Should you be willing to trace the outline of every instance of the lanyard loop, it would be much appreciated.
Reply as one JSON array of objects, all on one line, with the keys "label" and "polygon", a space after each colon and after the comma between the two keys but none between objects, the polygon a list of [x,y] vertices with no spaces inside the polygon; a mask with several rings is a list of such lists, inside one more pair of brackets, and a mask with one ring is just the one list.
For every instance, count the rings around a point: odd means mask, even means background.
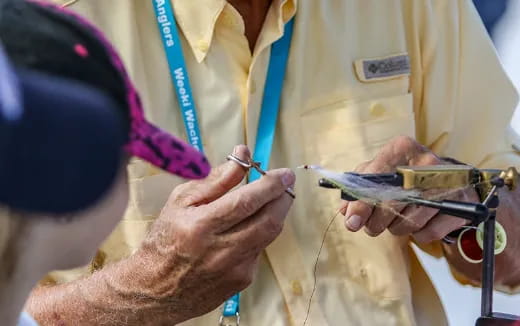
[{"label": "lanyard loop", "polygon": [[221,317],[219,321],[219,326],[236,326],[240,325],[240,306],[240,293],[237,293],[232,297],[225,302],[223,307],[223,311]]},{"label": "lanyard loop", "polygon": [[[285,25],[284,35],[271,46],[271,56],[268,68],[256,141],[253,158],[253,162],[259,162],[257,168],[251,170],[249,181],[253,182],[261,177],[259,171],[268,170],[280,106],[283,85],[289,56],[294,24],[294,18]],[[170,0],[152,0],[168,63],[170,72],[177,96],[177,100],[183,118],[187,136],[190,144],[198,150],[203,151],[202,139],[190,82],[178,29]],[[226,301],[223,307],[223,312],[219,322],[219,326],[238,326],[240,322],[240,292]],[[294,192],[289,194],[294,197]]]}]

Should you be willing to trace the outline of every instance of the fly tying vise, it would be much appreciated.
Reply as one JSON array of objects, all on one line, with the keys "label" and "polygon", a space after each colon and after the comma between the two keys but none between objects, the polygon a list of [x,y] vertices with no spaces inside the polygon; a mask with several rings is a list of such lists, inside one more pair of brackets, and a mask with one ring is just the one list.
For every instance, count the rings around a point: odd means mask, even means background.
[{"label": "fly tying vise", "polygon": [[[506,170],[490,169],[477,169],[473,167],[464,165],[443,165],[416,167],[406,166],[397,167],[395,173],[364,174],[356,173],[336,173],[325,170],[318,166],[306,166],[300,168],[315,170],[323,176],[319,181],[319,186],[323,188],[340,190],[342,199],[348,201],[362,200],[368,203],[377,205],[387,201],[395,201],[438,209],[439,213],[465,219],[471,222],[471,226],[455,231],[444,239],[447,244],[457,242],[459,251],[466,260],[473,263],[482,263],[482,281],[481,314],[476,323],[477,326],[505,325],[517,325],[520,320],[520,316],[498,313],[493,311],[493,299],[495,260],[495,256],[501,253],[506,247],[507,237],[505,230],[496,220],[497,209],[500,203],[498,189],[505,189],[513,192],[517,187],[519,175],[514,166]],[[453,200],[434,200],[420,197],[423,191],[442,189],[452,191],[458,191],[472,187],[480,197],[481,202],[471,203]],[[464,244],[472,236],[471,242],[477,242],[480,249],[480,258],[465,257]]]}]

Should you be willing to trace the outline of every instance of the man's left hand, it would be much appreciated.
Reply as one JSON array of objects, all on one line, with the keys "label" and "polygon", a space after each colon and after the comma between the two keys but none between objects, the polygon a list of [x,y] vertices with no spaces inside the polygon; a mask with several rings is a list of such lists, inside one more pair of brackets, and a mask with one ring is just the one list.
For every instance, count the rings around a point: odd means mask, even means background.
[{"label": "man's left hand", "polygon": [[[412,235],[418,242],[425,243],[440,240],[453,231],[458,229],[468,223],[463,219],[446,215],[438,214],[438,210],[412,205],[407,206],[399,203],[388,203],[389,207],[378,207],[359,201],[346,203],[342,211],[346,217],[345,224],[350,231],[357,232],[364,227],[367,234],[376,237],[388,229],[393,234],[399,236]],[[383,147],[373,160],[362,164],[355,171],[361,173],[384,173],[395,172],[396,166],[419,166],[448,164],[441,159],[428,149],[409,137],[401,136],[391,141]],[[478,194],[472,189],[455,192],[449,199],[471,202],[479,202]]]}]

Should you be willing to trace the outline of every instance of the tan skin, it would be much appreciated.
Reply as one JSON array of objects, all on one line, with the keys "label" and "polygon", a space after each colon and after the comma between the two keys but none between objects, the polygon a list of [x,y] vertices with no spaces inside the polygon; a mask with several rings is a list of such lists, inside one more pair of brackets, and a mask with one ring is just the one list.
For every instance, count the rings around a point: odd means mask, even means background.
[{"label": "tan skin", "polygon": [[245,34],[248,40],[251,52],[253,52],[258,38],[261,31],[267,14],[271,4],[273,0],[227,0],[242,16],[244,20],[245,24]]},{"label": "tan skin", "polygon": [[[437,210],[422,207],[395,205],[394,208],[399,211],[401,216],[397,216],[388,210],[374,207],[359,201],[346,203],[343,212],[346,216],[345,222],[346,228],[353,232],[363,229],[371,236],[377,236],[386,230],[397,236],[411,236],[420,243],[429,243],[443,239],[446,235],[466,224],[464,220],[450,216],[437,214]],[[514,286],[520,284],[520,238],[516,235],[520,234],[520,189],[513,192],[501,191],[500,196],[501,204],[497,213],[497,218],[508,233],[508,244],[505,251],[496,258],[496,282],[505,285]],[[373,173],[393,172],[398,165],[409,165],[413,166],[447,164],[429,150],[412,139],[407,137],[398,137],[393,140],[383,147],[373,160],[362,164],[356,170],[360,172]],[[455,245],[444,245],[445,256],[452,266],[471,280],[477,283],[481,278],[481,265],[466,262],[459,253]],[[451,199],[475,202],[480,200],[474,190],[467,190],[453,195]]]},{"label": "tan skin", "polygon": [[[213,170],[206,180],[189,182],[179,186],[173,191],[161,214],[152,227],[142,246],[135,254],[120,262],[107,267],[87,278],[66,284],[50,287],[41,287],[35,290],[27,305],[29,312],[43,325],[91,324],[112,325],[172,325],[214,310],[234,293],[243,290],[251,283],[258,264],[259,255],[281,232],[285,218],[293,201],[284,191],[295,184],[295,176],[289,169],[273,170],[256,182],[241,187],[231,192],[246,176],[246,171],[234,162],[228,162]],[[251,156],[245,145],[235,148],[234,154],[245,161]]]},{"label": "tan skin", "polygon": [[[287,171],[273,171],[270,177],[264,178],[256,188],[242,191],[249,194],[230,201],[221,200],[245,175],[244,171],[229,163],[216,171],[208,181],[189,183],[176,189],[164,209],[152,232],[138,252],[127,259],[108,267],[88,278],[59,286],[37,289],[29,300],[28,309],[42,325],[69,325],[73,321],[80,324],[94,323],[108,325],[147,325],[173,324],[198,316],[219,306],[229,295],[250,285],[257,263],[258,255],[280,232],[291,201],[284,192],[286,185],[294,182],[294,175]],[[348,204],[348,214],[360,214],[364,222],[356,230],[365,226],[374,237],[392,225],[393,231],[401,235],[413,234],[426,241],[439,240],[451,230],[461,226],[461,222],[451,217],[437,215],[431,211],[415,215],[423,228],[415,229],[397,222],[393,223],[394,219],[364,206],[360,203]],[[434,155],[409,139],[399,139],[386,147],[387,153],[380,154],[375,160],[360,167],[360,171],[382,172],[391,170],[396,164],[429,164],[437,162]],[[244,17],[247,38],[253,51],[272,0],[228,0]],[[506,284],[517,284],[520,279],[517,263],[518,241],[511,240],[508,249],[497,260],[497,279]],[[500,220],[509,231],[512,239],[520,232],[514,213],[520,211],[520,194],[506,194],[499,212]],[[446,256],[452,265],[473,280],[479,280],[480,266],[465,263],[454,249],[446,246]],[[222,213],[217,216],[210,216],[207,210],[199,208],[210,202]],[[251,230],[259,230],[253,234],[256,241],[235,241],[234,236],[250,235]],[[233,260],[235,256],[229,253],[238,253],[242,266]],[[245,157],[250,154],[242,148],[238,150],[240,156]],[[234,243],[253,245],[246,248],[231,245]],[[466,193],[467,199],[476,199],[476,194]],[[280,180],[284,174],[290,180],[284,184]],[[264,202],[266,193],[272,196],[269,203]],[[227,266],[241,266],[230,273]],[[223,233],[211,232],[215,226],[221,231],[227,228]],[[393,165],[380,164],[386,161],[393,161]],[[234,217],[236,223],[230,222],[229,217]],[[209,235],[209,240],[200,241]]]}]

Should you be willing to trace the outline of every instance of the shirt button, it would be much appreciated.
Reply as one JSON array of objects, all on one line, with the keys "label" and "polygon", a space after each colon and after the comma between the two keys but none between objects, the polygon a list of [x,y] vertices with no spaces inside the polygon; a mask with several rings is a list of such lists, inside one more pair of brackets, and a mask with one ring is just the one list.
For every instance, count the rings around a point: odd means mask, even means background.
[{"label": "shirt button", "polygon": [[303,289],[301,283],[298,281],[292,281],[291,286],[293,294],[297,296],[301,296],[303,293]]},{"label": "shirt button", "polygon": [[378,103],[375,104],[370,107],[370,113],[372,117],[378,118],[382,116],[386,113],[386,109],[382,104]]},{"label": "shirt button", "polygon": [[209,44],[208,42],[204,40],[200,40],[197,44],[197,48],[201,51],[203,52],[207,52],[209,48]]}]

